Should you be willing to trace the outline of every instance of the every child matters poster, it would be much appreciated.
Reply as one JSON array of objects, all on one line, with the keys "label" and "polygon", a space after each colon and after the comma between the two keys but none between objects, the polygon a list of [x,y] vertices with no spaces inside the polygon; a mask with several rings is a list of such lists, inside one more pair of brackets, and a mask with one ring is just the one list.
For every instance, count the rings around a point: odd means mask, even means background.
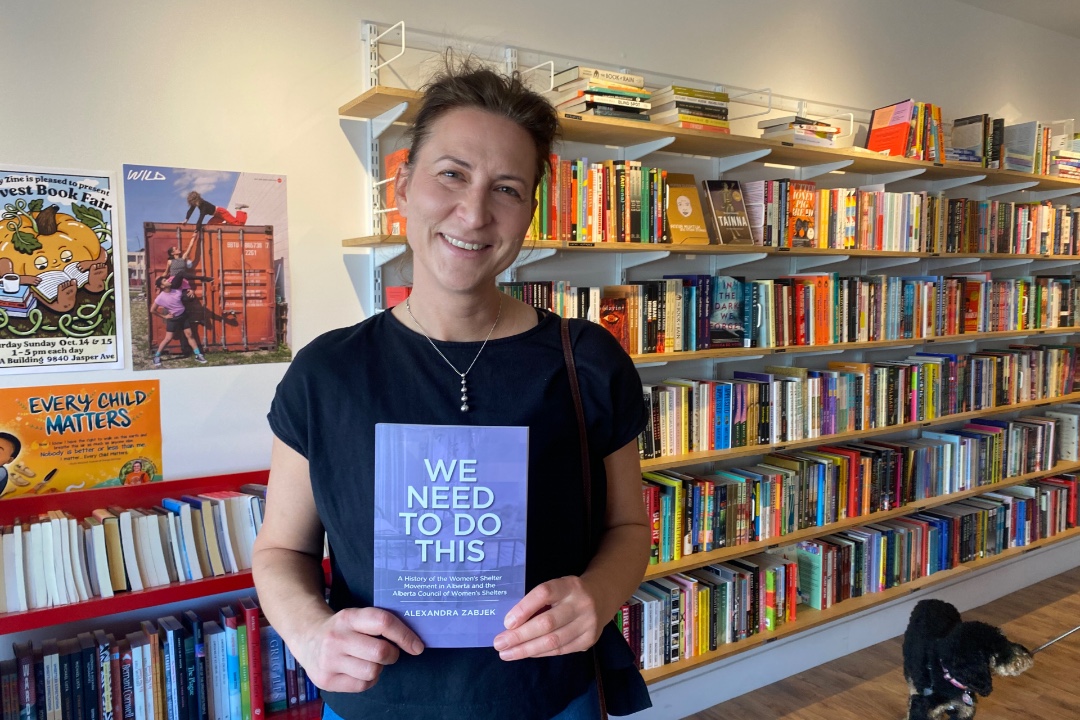
[{"label": "every child matters poster", "polygon": [[0,389],[0,500],[15,496],[55,493],[83,489],[147,483],[162,480],[162,452],[158,380]]},{"label": "every child matters poster", "polygon": [[139,370],[277,362],[287,362],[291,357],[288,342],[288,237],[286,183],[284,175],[124,164],[124,196],[131,304],[133,368]]},{"label": "every child matters poster", "polygon": [[0,166],[0,374],[123,367],[122,346],[117,330],[122,327],[123,304],[117,302],[116,292],[120,266],[115,243],[115,209],[114,184],[109,174]]}]

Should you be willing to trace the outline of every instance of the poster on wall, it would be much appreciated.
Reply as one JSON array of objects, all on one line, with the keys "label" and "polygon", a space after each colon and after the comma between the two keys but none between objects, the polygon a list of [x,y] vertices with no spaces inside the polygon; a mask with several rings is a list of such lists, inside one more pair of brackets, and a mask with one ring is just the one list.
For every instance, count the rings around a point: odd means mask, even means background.
[{"label": "poster on wall", "polygon": [[288,240],[286,180],[282,175],[124,164],[124,193],[129,282],[133,365],[136,370],[278,362],[287,362],[291,357],[288,341]]},{"label": "poster on wall", "polygon": [[10,497],[154,482],[162,480],[162,450],[158,380],[0,389],[0,500]]},{"label": "poster on wall", "polygon": [[123,304],[117,301],[116,288],[120,265],[115,242],[115,184],[110,174],[0,166],[0,374],[80,370],[117,369],[123,367],[122,346],[117,330],[123,327]]}]

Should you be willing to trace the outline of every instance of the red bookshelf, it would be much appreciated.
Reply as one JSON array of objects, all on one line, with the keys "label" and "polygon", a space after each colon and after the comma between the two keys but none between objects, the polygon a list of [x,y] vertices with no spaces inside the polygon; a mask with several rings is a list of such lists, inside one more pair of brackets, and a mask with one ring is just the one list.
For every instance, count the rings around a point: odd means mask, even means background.
[{"label": "red bookshelf", "polygon": [[[14,497],[0,501],[0,524],[6,525],[52,510],[60,509],[79,519],[90,515],[94,509],[115,505],[126,507],[135,507],[160,504],[161,498],[223,490],[234,490],[247,483],[266,483],[268,470],[241,473],[152,483],[144,485],[74,491],[69,493]],[[0,634],[28,631],[61,623],[80,621],[224,593],[253,588],[251,571],[244,572],[131,592],[118,593],[111,598],[95,598],[84,602],[20,612],[0,614]]]}]

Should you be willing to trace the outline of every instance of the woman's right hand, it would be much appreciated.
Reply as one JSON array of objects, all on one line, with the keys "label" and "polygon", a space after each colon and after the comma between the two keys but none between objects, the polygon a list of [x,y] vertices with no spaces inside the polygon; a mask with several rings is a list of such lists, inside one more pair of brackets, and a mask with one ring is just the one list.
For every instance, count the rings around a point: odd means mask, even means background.
[{"label": "woman's right hand", "polygon": [[397,617],[384,609],[370,607],[344,609],[326,618],[308,636],[301,651],[294,654],[317,687],[332,692],[362,692],[370,688],[377,682],[383,667],[396,662],[401,650],[416,656],[425,649],[422,640]]}]

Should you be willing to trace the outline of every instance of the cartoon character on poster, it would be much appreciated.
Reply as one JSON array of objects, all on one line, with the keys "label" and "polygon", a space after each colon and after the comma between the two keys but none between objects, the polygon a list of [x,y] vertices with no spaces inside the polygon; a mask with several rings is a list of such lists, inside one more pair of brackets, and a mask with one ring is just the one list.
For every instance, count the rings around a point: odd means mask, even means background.
[{"label": "cartoon character on poster", "polygon": [[113,184],[108,176],[41,170],[0,168],[0,373],[123,367],[117,329],[122,326],[122,307],[116,300],[117,259],[114,251]]},{"label": "cartoon character on poster", "polygon": [[150,369],[289,361],[287,314],[288,301],[286,184],[284,176],[278,175],[132,165],[124,165],[126,235],[128,244],[134,369]]},{"label": "cartoon character on poster", "polygon": [[115,383],[0,389],[0,498],[114,486],[143,484],[162,480],[159,386],[158,381],[132,381]]}]

